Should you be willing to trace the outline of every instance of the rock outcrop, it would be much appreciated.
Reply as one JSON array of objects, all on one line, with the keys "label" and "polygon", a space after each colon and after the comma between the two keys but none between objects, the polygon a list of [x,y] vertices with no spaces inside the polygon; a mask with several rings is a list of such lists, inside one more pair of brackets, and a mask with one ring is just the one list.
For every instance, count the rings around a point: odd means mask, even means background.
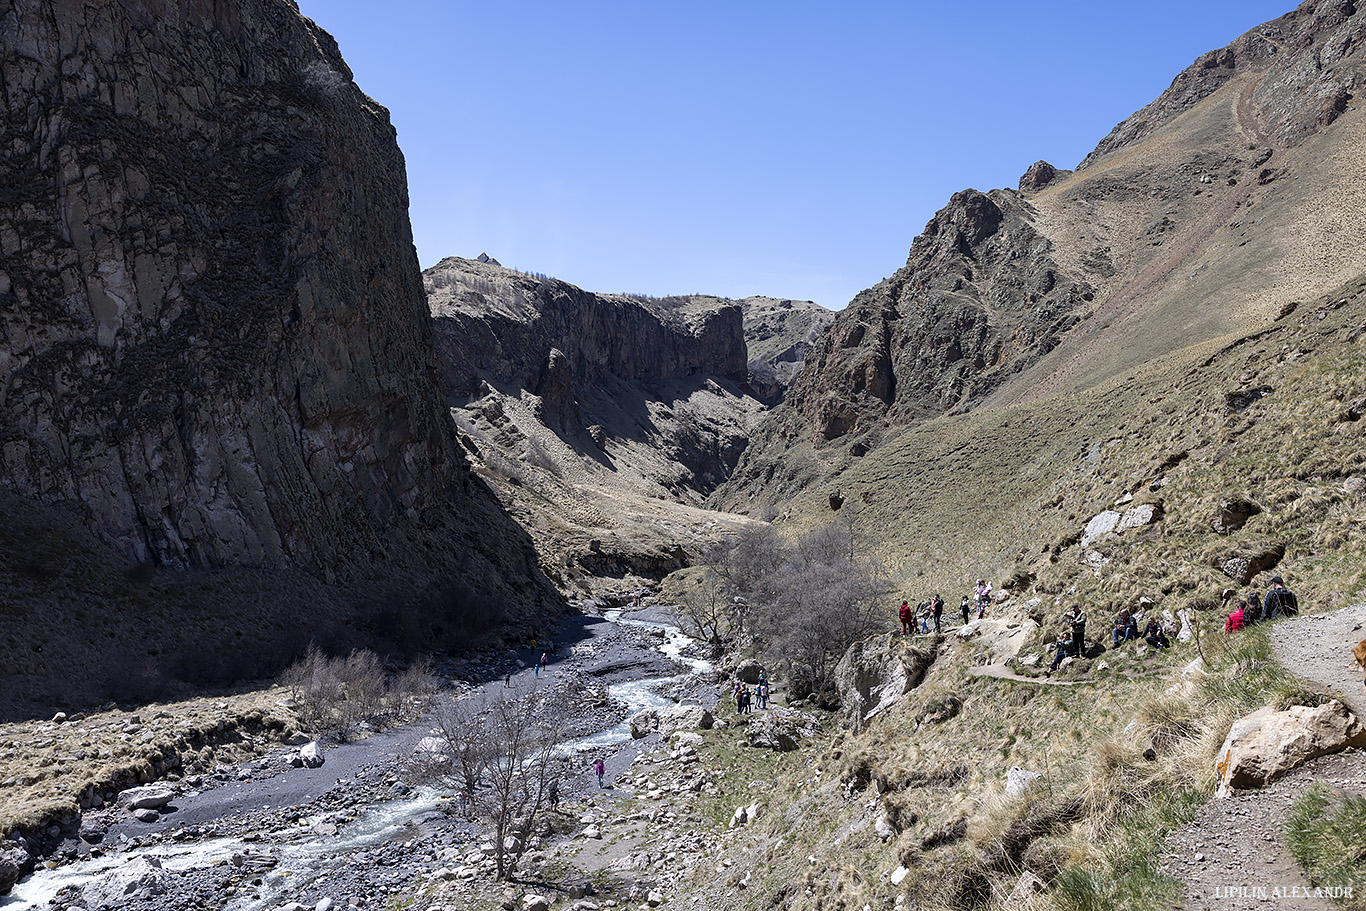
[{"label": "rock outcrop", "polygon": [[1228,797],[1231,788],[1259,788],[1311,759],[1340,751],[1348,747],[1366,747],[1366,731],[1358,719],[1339,702],[1333,701],[1317,707],[1292,706],[1282,712],[1268,706],[1234,722],[1218,754],[1219,797]]},{"label": "rock outcrop", "polygon": [[806,368],[790,392],[789,405],[810,427],[816,444],[863,431],[884,422],[899,423],[940,415],[972,404],[1049,351],[1075,322],[1094,288],[1053,261],[1050,240],[1034,228],[1032,209],[1019,192],[999,190],[986,194],[969,190],[956,194],[914,241],[906,265],[891,277],[856,297],[809,356]]},{"label": "rock outcrop", "polygon": [[760,405],[748,393],[748,371],[741,305],[715,297],[648,298],[591,293],[563,282],[454,256],[425,271],[425,277],[447,399],[505,455],[515,458],[546,447],[547,440],[535,442],[536,428],[519,426],[515,412],[529,409],[536,422],[582,453],[602,452],[612,461],[633,461],[625,449],[639,448],[639,473],[679,498],[703,496],[729,475],[747,443],[749,421]]},{"label": "rock outcrop", "polygon": [[404,166],[387,113],[357,88],[332,39],[284,0],[249,0],[229,5],[185,5],[157,0],[80,4],[41,0],[0,13],[0,75],[6,88],[0,168],[0,488],[24,503],[65,511],[129,563],[180,570],[235,567],[292,572],[339,583],[409,574],[418,589],[435,575],[459,575],[475,590],[507,597],[507,581],[529,579],[529,553],[485,493],[471,488],[438,384],[431,329],[409,226]]},{"label": "rock outcrop", "polygon": [[764,297],[751,297],[739,301],[743,314],[743,325],[748,355],[749,383],[754,395],[767,405],[776,405],[784,399],[788,389],[803,369],[808,354],[828,329],[835,316],[833,312],[808,301],[781,300]]},{"label": "rock outcrop", "polygon": [[935,658],[935,648],[922,648],[911,645],[903,638],[889,634],[854,643],[844,654],[835,669],[835,684],[840,700],[843,720],[857,728],[899,701],[920,683]]}]

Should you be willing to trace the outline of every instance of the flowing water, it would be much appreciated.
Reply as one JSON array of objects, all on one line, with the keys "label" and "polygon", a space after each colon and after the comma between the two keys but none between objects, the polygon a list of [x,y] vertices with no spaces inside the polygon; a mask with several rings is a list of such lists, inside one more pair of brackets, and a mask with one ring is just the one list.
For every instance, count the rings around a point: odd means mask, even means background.
[{"label": "flowing water", "polygon": [[[259,911],[281,904],[284,892],[296,893],[329,870],[329,859],[402,838],[412,823],[440,809],[440,794],[424,787],[413,797],[371,805],[357,820],[342,827],[335,835],[310,837],[288,843],[277,843],[310,831],[320,817],[302,828],[273,833],[271,844],[260,842],[248,846],[241,838],[217,838],[194,843],[157,844],[36,871],[0,899],[2,911],[20,911],[44,907],[61,889],[85,883],[140,856],[156,858],[166,870],[177,872],[203,869],[229,860],[235,853],[268,848],[280,859],[253,896],[236,899],[227,906],[227,911]],[[608,687],[608,696],[627,707],[628,717],[643,709],[673,706],[674,702],[659,691],[683,681],[689,674],[622,682]],[[695,641],[673,626],[621,618],[621,611],[608,611],[605,619],[621,625],[663,632],[663,642],[657,647],[668,657],[687,666],[690,673],[707,674],[713,670],[710,662],[681,655]],[[562,745],[564,753],[598,751],[631,740],[630,725],[626,720],[611,728]]]}]

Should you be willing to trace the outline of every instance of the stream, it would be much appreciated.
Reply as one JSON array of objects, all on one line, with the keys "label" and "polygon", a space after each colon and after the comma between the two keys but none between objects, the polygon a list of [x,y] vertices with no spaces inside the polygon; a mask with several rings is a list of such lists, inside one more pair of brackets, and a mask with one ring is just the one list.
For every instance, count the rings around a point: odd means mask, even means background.
[{"label": "stream", "polygon": [[[338,815],[335,810],[318,812],[294,825],[259,835],[212,837],[193,842],[169,841],[140,846],[109,849],[104,855],[38,869],[13,887],[11,895],[0,897],[0,910],[9,911],[44,908],[66,887],[81,886],[140,857],[154,858],[166,872],[185,873],[210,870],[248,852],[273,854],[276,860],[271,870],[253,876],[250,894],[235,895],[224,905],[225,911],[264,911],[308,892],[311,885],[344,867],[361,867],[357,853],[413,837],[422,821],[445,817],[440,791],[424,786],[410,791],[400,798],[364,803],[364,796],[348,809],[356,817],[337,826],[334,834],[319,835],[319,828]],[[676,704],[661,691],[676,687],[694,674],[706,679],[714,671],[710,662],[682,655],[695,642],[675,627],[662,623],[624,618],[621,610],[612,610],[602,618],[616,631],[638,630],[674,667],[685,666],[683,673],[615,682],[606,687],[611,701],[626,707],[626,719],[642,710]],[[213,823],[215,804],[224,816],[247,805],[249,797],[268,810],[273,794],[263,789],[282,776],[240,786],[247,796],[235,796],[230,785],[203,795],[187,795],[177,800],[184,821]],[[367,751],[369,740],[334,748],[316,781],[307,787],[317,794],[334,782],[339,787],[349,782],[335,774],[353,770],[357,780],[369,769],[344,754],[353,751],[362,757],[388,749],[391,759],[400,735],[391,733]],[[608,728],[562,744],[559,753],[566,758],[589,752],[601,755],[632,741],[628,719]],[[610,642],[595,649],[602,661],[617,660],[626,649],[610,641],[610,634],[594,633],[594,639]],[[279,793],[283,785],[276,786],[274,807],[292,802],[306,807],[313,794]],[[303,781],[302,769],[282,773]],[[466,838],[466,853],[475,845]],[[500,686],[500,680],[483,686]]]}]

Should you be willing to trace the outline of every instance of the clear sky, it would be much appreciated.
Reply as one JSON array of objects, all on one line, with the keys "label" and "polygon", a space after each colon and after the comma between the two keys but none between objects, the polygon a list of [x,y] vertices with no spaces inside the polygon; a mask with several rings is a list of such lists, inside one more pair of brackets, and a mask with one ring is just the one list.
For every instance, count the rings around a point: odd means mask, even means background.
[{"label": "clear sky", "polygon": [[1293,8],[1293,0],[1147,0],[1143,3],[1067,2],[815,2],[755,0],[664,2],[399,0],[299,0],[301,11],[334,35],[361,88],[389,109],[407,162],[414,236],[423,268],[448,255],[490,254],[509,267],[549,274],[593,291],[668,294],[766,295],[814,300],[835,310],[903,264],[912,239],[955,191],[1013,186],[1036,159],[1071,169],[1120,121],[1152,100],[1196,57]]}]

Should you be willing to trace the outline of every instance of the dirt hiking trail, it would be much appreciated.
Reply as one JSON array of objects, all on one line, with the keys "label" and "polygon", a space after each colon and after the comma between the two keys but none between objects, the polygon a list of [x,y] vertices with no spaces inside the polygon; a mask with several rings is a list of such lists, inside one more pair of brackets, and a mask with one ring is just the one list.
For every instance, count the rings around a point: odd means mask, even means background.
[{"label": "dirt hiking trail", "polygon": [[[1309,911],[1327,911],[1340,907],[1318,895],[1285,846],[1282,829],[1295,799],[1311,784],[1319,780],[1338,790],[1366,795],[1366,753],[1350,750],[1312,761],[1260,791],[1243,791],[1228,799],[1208,801],[1194,820],[1171,835],[1162,854],[1165,870],[1185,882],[1183,901],[1170,907],[1191,911]],[[1356,715],[1366,717],[1366,692],[1350,649],[1366,636],[1366,603],[1322,615],[1306,616],[1276,624],[1271,635],[1276,660],[1315,689],[1338,695]]]}]

